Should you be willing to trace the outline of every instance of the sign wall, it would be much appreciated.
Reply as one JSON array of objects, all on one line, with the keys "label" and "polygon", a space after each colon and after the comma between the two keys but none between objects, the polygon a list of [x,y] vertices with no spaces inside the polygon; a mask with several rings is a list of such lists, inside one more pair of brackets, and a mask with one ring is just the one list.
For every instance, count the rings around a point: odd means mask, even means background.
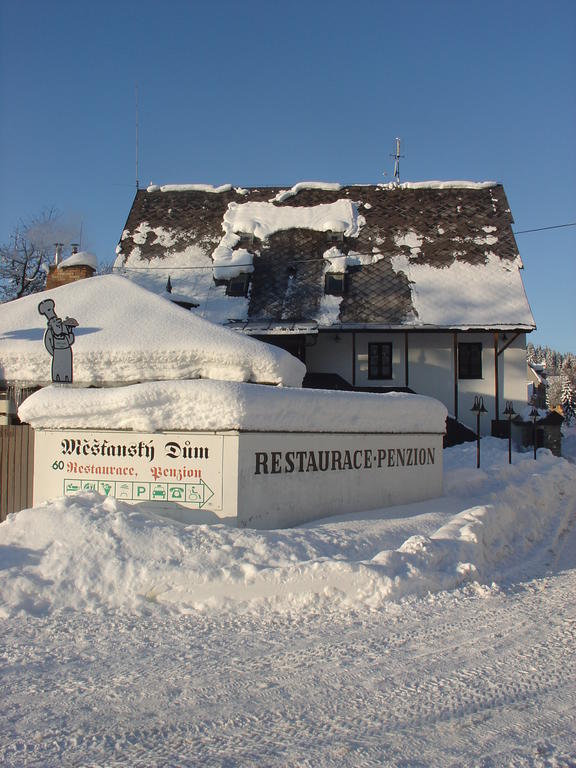
[{"label": "sign wall", "polygon": [[93,491],[131,503],[151,506],[152,510],[185,522],[202,522],[225,517],[236,521],[239,526],[267,529],[290,526],[327,516],[404,504],[439,496],[442,492],[442,434],[254,433],[225,432],[219,433],[138,433],[127,431],[38,430],[35,442],[34,503],[83,492]]},{"label": "sign wall", "polygon": [[223,502],[223,436],[203,433],[138,433],[126,431],[43,431],[36,432],[34,504],[56,497],[72,495],[82,491],[93,491],[132,503],[151,502],[161,505],[181,504],[190,508],[221,511]]}]

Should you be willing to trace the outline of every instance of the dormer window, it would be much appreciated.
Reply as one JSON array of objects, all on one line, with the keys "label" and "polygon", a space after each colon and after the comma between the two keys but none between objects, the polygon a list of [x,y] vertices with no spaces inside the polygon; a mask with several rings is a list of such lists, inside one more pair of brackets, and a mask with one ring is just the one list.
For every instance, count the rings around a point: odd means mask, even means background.
[{"label": "dormer window", "polygon": [[229,279],[226,286],[226,295],[233,297],[245,297],[247,296],[250,279],[250,275],[246,273],[242,273]]},{"label": "dormer window", "polygon": [[325,295],[342,296],[346,293],[347,283],[347,277],[345,273],[334,273],[330,272],[325,274]]},{"label": "dormer window", "polygon": [[236,232],[236,234],[239,239],[237,246],[242,247],[246,247],[252,245],[254,240],[254,234],[250,232]]},{"label": "dormer window", "polygon": [[326,232],[326,237],[328,242],[342,242],[344,238],[343,232],[328,229]]}]

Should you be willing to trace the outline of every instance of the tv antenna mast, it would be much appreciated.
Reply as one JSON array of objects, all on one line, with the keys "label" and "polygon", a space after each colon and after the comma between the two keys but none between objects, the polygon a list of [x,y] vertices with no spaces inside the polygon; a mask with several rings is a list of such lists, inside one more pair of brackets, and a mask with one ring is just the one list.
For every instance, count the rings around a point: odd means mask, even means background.
[{"label": "tv antenna mast", "polygon": [[136,190],[139,191],[139,121],[138,98],[138,87],[136,84],[135,91],[135,160],[136,182]]},{"label": "tv antenna mast", "polygon": [[389,155],[395,159],[394,168],[394,172],[393,172],[395,183],[398,184],[400,183],[400,159],[405,157],[400,154],[401,139],[397,137],[395,141],[396,141],[396,150],[394,155]]}]

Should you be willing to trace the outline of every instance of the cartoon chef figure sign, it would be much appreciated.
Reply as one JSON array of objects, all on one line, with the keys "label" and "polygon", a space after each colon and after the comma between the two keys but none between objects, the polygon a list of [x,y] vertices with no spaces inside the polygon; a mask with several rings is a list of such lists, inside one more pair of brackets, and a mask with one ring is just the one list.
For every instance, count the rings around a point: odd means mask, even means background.
[{"label": "cartoon chef figure sign", "polygon": [[71,383],[73,378],[72,369],[72,346],[75,340],[74,329],[78,326],[78,322],[73,318],[68,317],[61,319],[55,314],[55,302],[51,299],[44,299],[38,306],[38,312],[47,318],[47,328],[44,335],[44,344],[48,352],[52,357],[52,381]]}]

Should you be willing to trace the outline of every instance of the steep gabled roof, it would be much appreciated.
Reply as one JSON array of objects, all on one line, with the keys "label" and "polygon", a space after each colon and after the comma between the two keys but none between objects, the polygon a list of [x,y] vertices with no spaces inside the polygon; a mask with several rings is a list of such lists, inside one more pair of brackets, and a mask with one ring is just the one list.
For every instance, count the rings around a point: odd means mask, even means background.
[{"label": "steep gabled roof", "polygon": [[[279,188],[233,189],[228,185],[214,189],[202,185],[155,187],[137,192],[118,250],[116,267],[130,278],[156,291],[164,290],[168,276],[178,294],[188,295],[199,307],[194,311],[215,322],[232,324],[260,332],[303,327],[456,328],[512,328],[532,330],[535,326],[519,272],[522,266],[511,227],[512,219],[503,186],[493,183],[429,182],[420,184],[343,186],[335,184],[304,183],[285,191]],[[227,280],[242,273],[251,275],[248,296],[226,296]],[[325,279],[327,273],[347,274],[344,296],[325,295]]]}]

